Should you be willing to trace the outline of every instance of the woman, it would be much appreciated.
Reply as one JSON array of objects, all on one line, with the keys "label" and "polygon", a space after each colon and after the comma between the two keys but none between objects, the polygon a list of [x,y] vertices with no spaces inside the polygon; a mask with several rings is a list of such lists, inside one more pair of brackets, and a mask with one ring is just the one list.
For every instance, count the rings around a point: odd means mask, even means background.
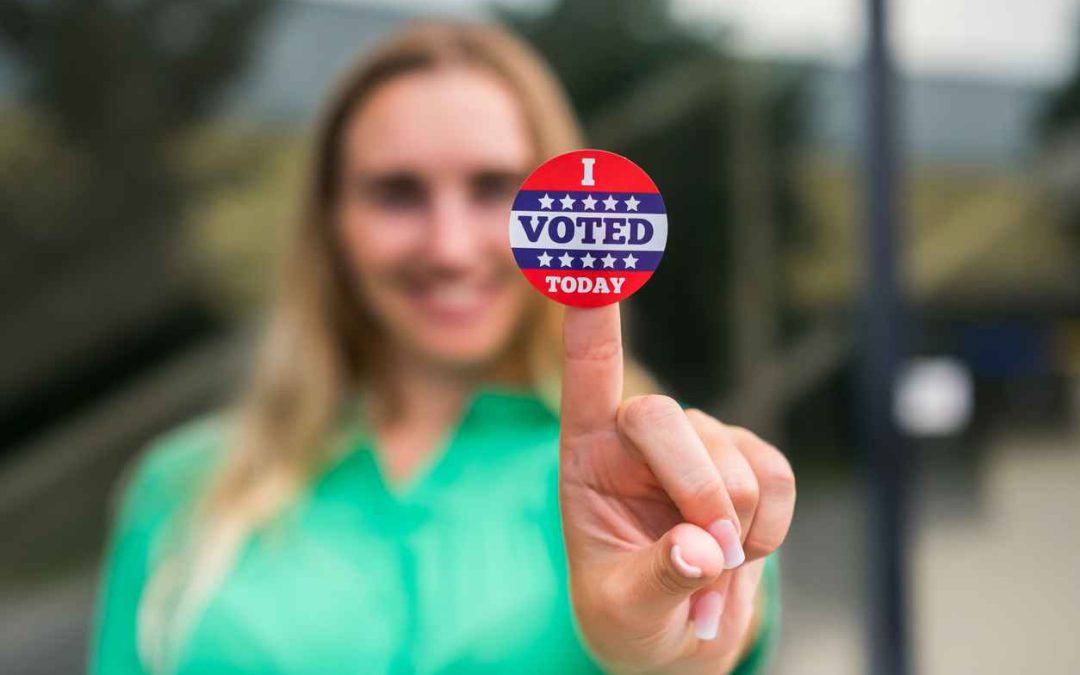
[{"label": "woman", "polygon": [[794,480],[784,456],[752,435],[656,395],[624,396],[653,390],[638,368],[623,363],[618,307],[562,312],[530,288],[514,265],[506,235],[510,202],[523,176],[546,157],[581,146],[565,97],[539,60],[518,41],[492,26],[430,25],[400,33],[346,76],[317,133],[307,212],[296,232],[281,293],[251,385],[234,416],[195,423],[166,437],[140,462],[115,525],[98,618],[92,669],[101,673],[593,672],[757,672],[776,622],[775,570],[768,558],[786,535],[794,504]]}]

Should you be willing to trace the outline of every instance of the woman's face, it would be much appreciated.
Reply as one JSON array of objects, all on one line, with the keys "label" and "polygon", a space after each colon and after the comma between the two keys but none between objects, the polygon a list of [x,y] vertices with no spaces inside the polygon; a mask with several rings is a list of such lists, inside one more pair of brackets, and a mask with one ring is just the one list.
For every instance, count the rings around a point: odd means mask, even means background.
[{"label": "woman's face", "polygon": [[338,222],[340,239],[363,298],[399,353],[440,367],[469,368],[490,364],[507,346],[522,321],[530,291],[517,269],[508,243],[507,222],[513,197],[534,156],[517,99],[495,76],[475,68],[455,67],[410,73],[381,84],[355,113],[345,128]]}]

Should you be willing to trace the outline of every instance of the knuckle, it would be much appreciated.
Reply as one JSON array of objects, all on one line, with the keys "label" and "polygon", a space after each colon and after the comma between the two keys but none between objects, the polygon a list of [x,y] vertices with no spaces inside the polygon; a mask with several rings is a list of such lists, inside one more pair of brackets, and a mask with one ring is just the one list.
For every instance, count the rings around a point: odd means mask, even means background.
[{"label": "knuckle", "polygon": [[728,448],[734,448],[734,438],[724,424],[706,413],[699,412],[695,415],[688,417],[701,438],[708,448],[712,455]]},{"label": "knuckle", "polygon": [[574,362],[606,362],[622,358],[622,340],[617,331],[604,330],[600,331],[588,330],[572,330],[570,322],[564,320],[561,332],[562,352],[564,360]]},{"label": "knuckle", "polygon": [[725,480],[725,486],[731,499],[733,504],[738,511],[751,510],[757,505],[760,497],[760,490],[756,481],[746,479],[742,477],[738,477]]},{"label": "knuckle", "polygon": [[727,426],[711,415],[697,408],[691,408],[684,412],[702,436],[707,436],[712,442],[721,442],[726,443],[731,441]]},{"label": "knuckle", "polygon": [[622,357],[622,346],[620,340],[597,340],[577,342],[567,342],[564,347],[565,357],[577,361],[606,361]]},{"label": "knuckle", "polygon": [[684,412],[691,421],[695,423],[704,423],[710,420],[712,418],[698,408],[687,408]]},{"label": "knuckle", "polygon": [[757,434],[743,427],[729,425],[728,429],[737,446],[767,446],[768,444],[760,438]]},{"label": "knuckle", "polygon": [[793,470],[787,458],[779,449],[765,441],[752,432],[742,427],[730,427],[739,448],[753,448],[753,452],[744,454],[757,457],[755,472],[762,493],[783,494],[794,493],[795,487],[795,478]]},{"label": "knuckle", "polygon": [[744,551],[748,559],[753,560],[762,558],[771,554],[779,548],[783,541],[784,536],[762,537],[751,536],[747,538],[743,545]]},{"label": "knuckle", "polygon": [[713,474],[702,471],[689,471],[684,474],[681,482],[683,487],[684,498],[693,504],[707,504],[715,501],[717,496],[721,494],[722,488],[719,477]]},{"label": "knuckle", "polygon": [[640,430],[668,423],[684,412],[675,400],[667,396],[654,394],[633,397],[622,404],[619,409],[617,419],[621,427],[633,430]]},{"label": "knuckle", "polygon": [[783,522],[777,522],[766,528],[755,526],[744,542],[744,551],[749,559],[758,559],[774,553],[783,543],[790,528],[791,521],[789,519]]},{"label": "knuckle", "polygon": [[657,588],[666,593],[673,595],[677,595],[684,592],[686,588],[686,584],[680,581],[680,577],[675,571],[672,564],[668,561],[666,556],[662,561],[659,556],[654,556],[652,560],[651,569],[651,575],[653,583]]},{"label": "knuckle", "polygon": [[772,446],[769,460],[765,462],[759,480],[764,489],[772,494],[784,497],[794,496],[796,489],[796,482],[793,470],[787,458]]}]

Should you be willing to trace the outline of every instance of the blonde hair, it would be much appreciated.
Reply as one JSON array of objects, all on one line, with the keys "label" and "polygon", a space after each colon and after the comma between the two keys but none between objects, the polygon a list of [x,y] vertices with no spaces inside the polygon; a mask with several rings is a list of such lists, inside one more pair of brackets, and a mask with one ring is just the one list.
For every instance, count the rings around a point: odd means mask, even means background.
[{"label": "blonde hair", "polygon": [[[521,41],[495,25],[440,23],[413,25],[391,38],[346,72],[316,128],[311,170],[303,212],[288,250],[281,287],[255,365],[250,385],[238,404],[228,452],[189,516],[185,545],[178,545],[154,571],[139,608],[138,641],[141,658],[151,671],[167,672],[181,642],[231,567],[245,539],[288,507],[340,446],[335,435],[346,431],[353,395],[369,380],[378,333],[372,317],[359,301],[331,221],[339,184],[341,141],[346,124],[374,90],[391,79],[417,70],[459,65],[483,68],[501,79],[519,100],[536,154],[535,161],[582,146],[582,136],[563,90],[539,57]],[[557,410],[561,312],[555,304],[537,298],[537,309],[523,325],[522,343],[531,385],[553,410]],[[652,387],[644,372],[630,364],[627,375],[627,392]]]}]

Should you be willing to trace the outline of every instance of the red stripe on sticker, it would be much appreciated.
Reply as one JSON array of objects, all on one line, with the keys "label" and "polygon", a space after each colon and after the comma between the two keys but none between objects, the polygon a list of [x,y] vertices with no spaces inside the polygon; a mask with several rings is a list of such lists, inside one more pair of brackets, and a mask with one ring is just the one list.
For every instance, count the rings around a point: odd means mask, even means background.
[{"label": "red stripe on sticker", "polygon": [[597,307],[620,301],[628,297],[641,288],[652,275],[652,271],[560,271],[541,269],[523,269],[522,272],[532,285],[546,296],[563,304],[581,307]]},{"label": "red stripe on sticker", "polygon": [[628,159],[617,154],[600,150],[581,150],[563,154],[549,160],[534,171],[520,187],[525,190],[615,192],[658,193],[658,188],[645,171]]}]

